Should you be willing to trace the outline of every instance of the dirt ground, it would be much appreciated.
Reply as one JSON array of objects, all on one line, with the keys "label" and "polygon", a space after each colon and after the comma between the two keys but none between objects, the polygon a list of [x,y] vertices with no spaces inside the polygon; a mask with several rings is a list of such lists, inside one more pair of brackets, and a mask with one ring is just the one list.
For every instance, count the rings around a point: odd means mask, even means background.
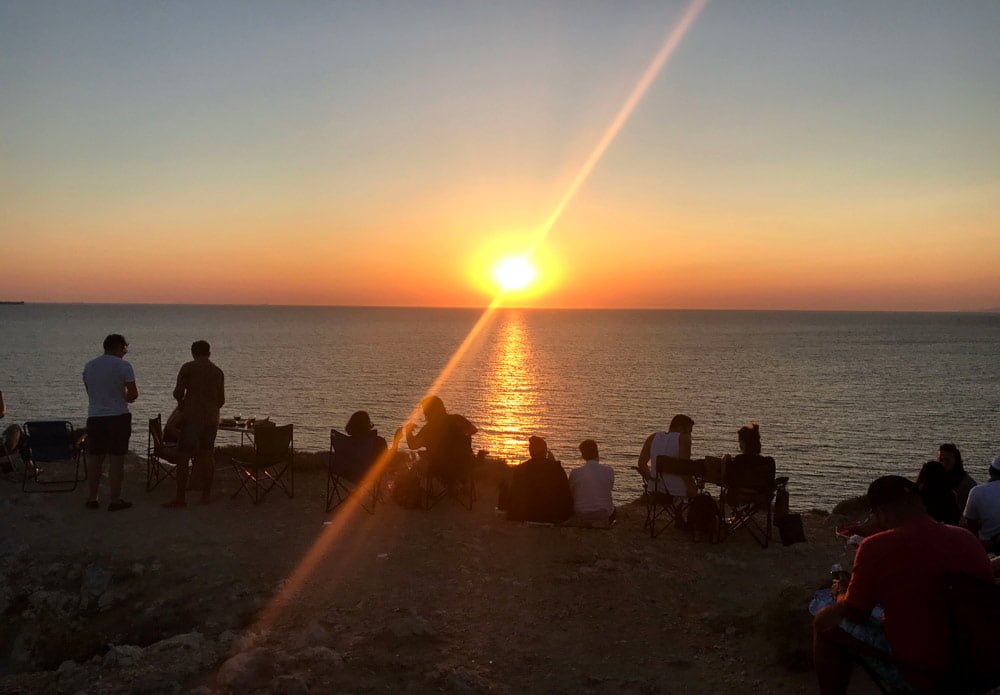
[{"label": "dirt ground", "polygon": [[[478,503],[470,513],[448,499],[427,512],[379,504],[373,516],[357,508],[324,513],[324,474],[315,469],[296,473],[294,500],[275,492],[256,507],[244,496],[230,499],[236,476],[221,466],[217,474],[222,499],[182,510],[162,509],[169,483],[145,492],[145,460],[129,457],[125,496],[136,506],[117,513],[84,509],[84,492],[24,495],[13,481],[0,483],[0,516],[3,520],[3,625],[0,629],[0,692],[176,692],[253,691],[272,692],[805,693],[817,691],[808,661],[808,595],[826,582],[843,549],[833,532],[839,517],[805,515],[807,543],[761,549],[744,530],[718,544],[696,543],[674,528],[653,539],[643,530],[644,506],[638,502],[620,509],[617,524],[607,531],[510,523],[494,511],[496,489],[481,480]],[[118,667],[121,644],[146,649],[173,636],[193,633],[215,645],[202,660],[172,674],[167,666],[157,666],[158,680],[133,668]],[[110,577],[84,607],[88,583]],[[855,693],[875,692],[857,677]],[[267,664],[247,668],[248,654]]]}]

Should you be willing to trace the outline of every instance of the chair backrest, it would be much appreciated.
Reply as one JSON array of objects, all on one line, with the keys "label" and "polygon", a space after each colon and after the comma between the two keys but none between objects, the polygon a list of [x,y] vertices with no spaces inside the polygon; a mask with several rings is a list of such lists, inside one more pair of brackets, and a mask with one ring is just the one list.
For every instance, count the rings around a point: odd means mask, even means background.
[{"label": "chair backrest", "polygon": [[375,445],[377,438],[377,432],[372,431],[362,436],[353,437],[331,428],[331,445],[338,472],[349,480],[356,482],[363,478],[374,463],[375,455]]},{"label": "chair backrest", "polygon": [[1000,660],[997,656],[997,627],[1000,623],[1000,586],[969,575],[949,573],[944,576],[944,589],[945,601],[950,623],[949,627],[953,661],[952,668],[953,678],[958,682],[952,684],[972,692],[981,692],[1000,685]]},{"label": "chair backrest", "polygon": [[658,476],[666,475],[685,476],[701,479],[704,475],[704,462],[700,460],[683,459],[671,456],[661,455],[656,458],[656,471]]},{"label": "chair backrest", "polygon": [[155,448],[161,448],[164,443],[162,420],[162,415],[158,414],[155,418],[150,418],[148,422],[149,424],[149,436]]},{"label": "chair backrest", "polygon": [[288,458],[293,435],[293,424],[281,426],[266,426],[254,428],[255,454],[256,462],[260,465],[271,465]]},{"label": "chair backrest", "polygon": [[73,425],[67,421],[35,421],[25,423],[24,429],[27,437],[27,444],[32,461],[50,462],[70,460],[77,456],[79,450],[75,443]]},{"label": "chair backrest", "polygon": [[776,469],[773,457],[755,456],[740,456],[725,467],[724,480],[725,487],[729,488],[764,493],[768,493],[774,490]]}]

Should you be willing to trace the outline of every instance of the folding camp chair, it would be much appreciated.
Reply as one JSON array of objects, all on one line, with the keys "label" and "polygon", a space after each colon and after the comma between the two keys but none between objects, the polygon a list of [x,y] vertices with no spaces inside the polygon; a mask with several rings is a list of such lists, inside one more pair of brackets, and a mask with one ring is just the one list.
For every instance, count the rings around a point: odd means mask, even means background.
[{"label": "folding camp chair", "polygon": [[[937,686],[929,692],[953,695],[976,695],[995,691],[1000,685],[1000,661],[996,655],[996,630],[1000,620],[1000,585],[969,575],[958,573],[945,573],[941,585],[948,622],[948,630],[951,664],[948,672],[939,677]],[[884,680],[877,670],[873,669],[861,655],[855,654],[855,660],[883,694],[890,695],[894,692]]]},{"label": "folding camp chair", "polygon": [[326,512],[330,512],[335,509],[362,486],[369,488],[360,503],[365,512],[373,514],[377,503],[384,500],[382,493],[384,480],[383,469],[371,474],[371,468],[376,465],[375,436],[351,437],[332,428],[330,434],[330,446],[327,475]]},{"label": "folding camp chair", "polygon": [[[75,490],[78,483],[86,478],[86,464],[72,424],[67,421],[36,421],[25,423],[23,436],[27,439],[21,454],[24,460],[22,486],[23,492],[66,492]],[[66,473],[61,477],[43,478],[37,464],[46,463],[52,474],[52,467],[67,466]],[[68,476],[70,464],[73,471],[72,477]],[[80,475],[81,463],[83,468],[83,476]]]},{"label": "folding camp chair", "polygon": [[950,641],[952,650],[952,664],[948,679],[948,692],[961,693],[982,693],[1000,687],[1000,661],[996,653],[996,631],[1000,621],[1000,585],[967,575],[950,573],[944,577],[945,602],[949,618]]},{"label": "folding camp chair", "polygon": [[[666,484],[659,476],[670,475],[692,478],[699,493],[703,489],[704,463],[700,460],[689,460],[666,456],[658,456],[656,460],[656,469],[658,477],[647,476],[636,466],[643,480],[646,505],[646,519],[643,527],[649,530],[651,537],[656,537],[671,525],[679,527],[683,524],[684,516],[692,498],[672,495],[667,491]],[[668,521],[657,530],[658,520],[665,516]]]},{"label": "folding camp chair", "polygon": [[147,492],[152,490],[161,482],[169,478],[175,478],[177,462],[180,456],[176,443],[166,444],[164,440],[162,417],[159,413],[156,418],[149,419],[149,423],[147,447],[147,475],[146,488]]},{"label": "folding camp chair", "polygon": [[[736,466],[730,465],[726,467],[720,499],[720,509],[724,519],[723,532],[727,535],[745,527],[762,548],[766,548],[773,536],[774,501],[777,490],[784,487],[788,478],[775,479],[775,463],[772,457],[758,456],[752,460]],[[757,517],[763,515],[763,524]]]},{"label": "folding camp chair", "polygon": [[443,499],[449,497],[455,500],[465,509],[471,511],[478,498],[474,475],[476,459],[472,456],[471,445],[466,456],[463,451],[456,462],[453,458],[447,468],[435,466],[433,461],[427,461],[425,476],[425,509],[430,509]]},{"label": "folding camp chair", "polygon": [[294,496],[294,467],[293,424],[282,426],[259,426],[254,429],[254,453],[252,460],[246,461],[233,457],[232,464],[237,475],[241,481],[239,488],[231,496],[235,497],[242,491],[246,491],[256,505],[260,503],[269,492],[276,486],[280,487],[290,499]]}]

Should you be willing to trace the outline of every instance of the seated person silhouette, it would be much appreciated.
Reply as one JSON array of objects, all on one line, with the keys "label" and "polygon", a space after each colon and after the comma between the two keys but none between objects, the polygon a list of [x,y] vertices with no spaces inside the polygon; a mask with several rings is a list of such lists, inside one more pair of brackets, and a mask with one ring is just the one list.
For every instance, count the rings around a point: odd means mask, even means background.
[{"label": "seated person silhouette", "polygon": [[351,415],[345,426],[346,435],[338,432],[334,432],[334,456],[331,463],[333,471],[339,476],[354,484],[360,483],[378,460],[388,449],[386,440],[378,434],[371,421],[369,414],[363,409]]},{"label": "seated person silhouette", "polygon": [[659,456],[667,456],[682,459],[691,459],[692,434],[694,422],[688,415],[678,414],[672,418],[668,432],[661,431],[649,435],[643,445],[638,462],[638,467],[643,476],[654,480],[653,494],[668,494],[675,497],[694,497],[698,492],[696,483],[690,476],[658,475],[655,462]]},{"label": "seated person silhouette", "polygon": [[571,517],[573,512],[573,498],[567,476],[561,465],[548,450],[545,440],[533,435],[529,440],[529,450],[530,458],[515,467],[511,474],[509,498],[507,505],[507,518],[511,520],[550,523],[562,523]]},{"label": "seated person silhouette", "polygon": [[425,417],[425,425],[418,431],[414,433],[414,424],[408,421],[404,428],[408,447],[412,450],[423,450],[422,459],[426,461],[427,473],[449,486],[466,477],[471,473],[474,462],[470,437],[479,430],[463,415],[448,413],[441,399],[436,396],[428,396],[421,401],[421,407]]},{"label": "seated person silhouette", "polygon": [[594,527],[608,526],[613,520],[615,515],[612,493],[615,477],[613,468],[609,465],[600,463],[598,446],[594,440],[583,440],[579,446],[580,454],[585,463],[569,472],[569,482],[573,497],[574,516],[568,523],[581,526]]},{"label": "seated person silhouette", "polygon": [[[732,492],[738,492],[740,487],[755,487],[755,482],[760,480],[762,476],[767,477],[774,468],[774,458],[760,455],[762,450],[759,426],[755,421],[740,428],[737,433],[741,453],[732,458],[727,454],[723,456],[722,460],[725,470],[725,482],[727,487],[732,488]],[[741,482],[747,483],[741,486]]]},{"label": "seated person silhouette", "polygon": [[947,472],[942,464],[934,459],[923,465],[917,477],[916,484],[928,515],[936,521],[952,525],[958,525],[961,519],[961,512],[958,505],[957,497],[950,485]]},{"label": "seated person silhouette", "polygon": [[[33,464],[28,458],[28,452],[23,429],[18,424],[12,424],[5,428],[0,436],[0,455],[4,456],[0,463],[0,474],[11,474],[13,470],[8,457],[12,457],[19,453],[26,467],[32,468]],[[0,391],[0,418],[4,418],[7,413],[2,391]]]}]

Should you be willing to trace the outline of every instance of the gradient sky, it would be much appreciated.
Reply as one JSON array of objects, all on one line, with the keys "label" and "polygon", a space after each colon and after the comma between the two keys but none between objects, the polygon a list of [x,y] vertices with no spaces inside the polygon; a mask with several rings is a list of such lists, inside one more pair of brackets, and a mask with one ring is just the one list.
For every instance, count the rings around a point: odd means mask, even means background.
[{"label": "gradient sky", "polygon": [[[162,302],[476,306],[491,300],[487,268],[504,254],[522,250],[550,214],[688,4],[676,2],[269,2],[36,2],[0,1],[0,298],[68,302]],[[943,310],[1000,307],[1000,2],[817,2],[711,0],[538,250],[546,291],[516,299],[526,305],[585,307],[772,308]]]}]

